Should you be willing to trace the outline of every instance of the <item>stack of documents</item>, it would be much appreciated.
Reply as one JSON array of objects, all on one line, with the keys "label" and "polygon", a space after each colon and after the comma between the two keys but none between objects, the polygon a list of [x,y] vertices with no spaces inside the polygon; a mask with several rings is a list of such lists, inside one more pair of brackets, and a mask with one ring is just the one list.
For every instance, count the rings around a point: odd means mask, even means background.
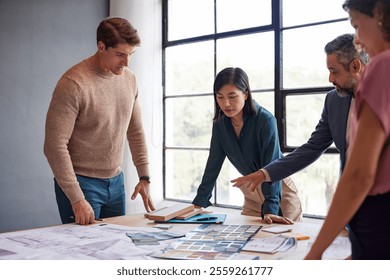
[{"label": "stack of documents", "polygon": [[185,235],[186,234],[182,234],[173,232],[163,231],[165,232],[129,232],[125,234],[132,239],[135,245],[156,245],[161,244],[157,241],[162,240],[168,240],[168,239],[184,237]]}]

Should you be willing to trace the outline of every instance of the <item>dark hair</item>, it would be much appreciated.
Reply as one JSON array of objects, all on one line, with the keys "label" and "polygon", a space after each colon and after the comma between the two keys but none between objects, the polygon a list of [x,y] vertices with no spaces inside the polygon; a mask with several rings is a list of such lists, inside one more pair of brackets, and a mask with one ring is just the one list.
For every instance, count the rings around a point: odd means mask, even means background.
[{"label": "dark hair", "polygon": [[344,10],[348,12],[351,10],[357,11],[370,17],[374,17],[374,12],[377,7],[382,13],[382,22],[381,26],[383,35],[386,41],[390,41],[390,0],[346,0],[342,6]]},{"label": "dark hair", "polygon": [[333,40],[326,44],[324,50],[327,55],[335,54],[337,58],[339,63],[343,65],[347,71],[349,65],[351,61],[355,59],[359,59],[363,64],[368,64],[368,55],[363,51],[358,51],[354,44],[354,34],[344,34],[337,37]]},{"label": "dark hair", "polygon": [[342,6],[344,10],[348,12],[350,10],[355,10],[368,16],[373,17],[374,15],[374,13],[373,12],[376,5],[379,0],[346,0]]},{"label": "dark hair", "polygon": [[217,75],[215,79],[213,88],[214,96],[214,105],[215,111],[213,120],[214,122],[220,119],[224,114],[218,104],[217,99],[217,93],[223,86],[228,85],[233,85],[235,86],[244,93],[248,95],[244,105],[243,113],[247,115],[252,116],[256,115],[256,109],[253,101],[248,78],[247,74],[240,68],[229,67],[220,71]]},{"label": "dark hair", "polygon": [[123,43],[131,45],[136,46],[140,45],[141,41],[138,35],[137,31],[130,23],[130,22],[125,19],[117,17],[112,18],[107,18],[101,21],[97,29],[97,42],[102,41],[105,45],[106,48],[115,47],[119,44]]}]

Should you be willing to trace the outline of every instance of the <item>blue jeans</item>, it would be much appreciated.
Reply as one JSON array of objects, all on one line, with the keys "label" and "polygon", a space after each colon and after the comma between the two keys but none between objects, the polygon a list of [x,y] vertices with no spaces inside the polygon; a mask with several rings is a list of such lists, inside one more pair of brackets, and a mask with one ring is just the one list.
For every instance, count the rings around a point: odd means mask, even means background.
[{"label": "blue jeans", "polygon": [[[104,218],[115,216],[120,216],[125,214],[125,201],[124,178],[123,171],[120,174],[114,177],[106,179],[95,178],[78,175],[76,175],[78,181],[86,199],[90,204],[94,211],[95,219]],[[58,183],[54,178],[55,186],[55,190],[57,203],[62,223],[70,223],[75,222],[74,215],[71,204],[69,200],[58,184]]]}]

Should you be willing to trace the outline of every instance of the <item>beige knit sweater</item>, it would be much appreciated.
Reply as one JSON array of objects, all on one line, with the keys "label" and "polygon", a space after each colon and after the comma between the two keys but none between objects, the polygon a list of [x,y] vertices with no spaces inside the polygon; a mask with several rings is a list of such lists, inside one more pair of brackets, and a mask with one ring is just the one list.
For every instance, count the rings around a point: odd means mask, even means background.
[{"label": "beige knit sweater", "polygon": [[85,198],[77,181],[75,174],[99,178],[108,178],[118,175],[121,171],[125,140],[127,136],[133,161],[139,176],[149,175],[148,157],[141,115],[136,77],[127,67],[121,75],[108,74],[98,67],[92,56],[69,69],[60,79],[54,91],[47,114],[45,134],[44,153],[47,158],[54,175],[60,186],[72,204]]}]

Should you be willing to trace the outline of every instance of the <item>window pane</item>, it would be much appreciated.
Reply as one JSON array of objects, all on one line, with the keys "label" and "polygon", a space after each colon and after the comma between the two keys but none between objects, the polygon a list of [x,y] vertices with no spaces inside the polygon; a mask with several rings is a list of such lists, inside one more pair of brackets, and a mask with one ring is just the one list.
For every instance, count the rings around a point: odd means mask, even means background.
[{"label": "window pane", "polygon": [[323,107],[325,98],[325,94],[311,94],[313,95],[291,96],[286,96],[286,119],[287,141],[287,146],[299,146],[307,142],[319,121],[321,117]]},{"label": "window pane", "polygon": [[284,31],[283,38],[283,56],[284,54],[283,68],[284,88],[315,87],[326,86],[330,86],[328,79],[329,73],[326,66],[326,55],[323,49],[327,43],[343,33],[354,33],[353,29],[348,21],[344,21],[337,23],[314,26],[305,28],[293,29]]},{"label": "window pane", "polygon": [[247,73],[251,87],[251,89],[256,89],[273,88],[274,82],[274,32],[267,32],[251,35],[239,36],[226,39],[217,40],[217,72],[218,72],[226,67],[240,67]]},{"label": "window pane", "polygon": [[214,33],[214,0],[168,0],[168,40],[176,40],[190,37],[194,37]]},{"label": "window pane", "polygon": [[195,197],[198,188],[202,178],[208,155],[207,151],[174,150],[173,150],[166,150],[166,161],[165,165],[166,181],[166,198],[188,200],[191,202]]},{"label": "window pane", "polygon": [[252,97],[258,104],[266,109],[271,113],[274,115],[275,115],[274,97],[274,92],[269,92],[253,93],[252,91]]},{"label": "window pane", "polygon": [[[165,160],[165,197],[192,202],[202,178],[208,155],[214,110],[212,91],[215,73],[226,67],[241,67],[248,75],[254,100],[273,114],[278,104],[274,104],[274,69],[279,66],[279,61],[274,62],[274,31],[262,32],[240,35],[239,31],[222,39],[197,42],[184,40],[189,38],[268,25],[272,24],[272,0],[168,0],[168,12],[166,20],[168,24],[168,40],[182,40],[179,45],[165,48],[165,58],[164,81],[165,91],[164,140],[168,149],[164,150]],[[355,33],[347,19],[348,15],[341,7],[342,2],[338,0],[321,1],[305,0],[284,0],[282,9],[283,23],[284,27],[294,27],[282,30],[283,39],[282,52],[283,67],[281,76],[284,89],[332,86],[328,81],[329,73],[326,66],[325,44],[344,33]],[[299,190],[304,213],[318,215],[326,215],[339,175],[339,155],[326,154],[309,167],[292,176]],[[309,94],[286,96],[286,137],[288,146],[300,146],[309,139],[321,116],[326,92],[317,95],[314,90]],[[217,179],[216,196],[210,200],[219,204],[242,206],[244,197],[240,190],[232,187],[231,179],[241,176],[228,160],[226,160]],[[345,18],[342,22],[296,27],[300,25]],[[201,148],[207,150],[191,150],[191,148]]]},{"label": "window pane", "polygon": [[298,189],[303,209],[303,213],[317,215],[326,215],[332,199],[339,177],[339,173],[340,163],[338,154],[323,154],[318,160],[308,167],[291,176]]},{"label": "window pane", "polygon": [[190,44],[189,44],[166,48],[166,66],[165,70],[166,78],[166,95],[171,95],[212,92],[214,77],[214,45],[212,41]]},{"label": "window pane", "polygon": [[347,18],[348,14],[343,10],[342,5],[343,1],[337,0],[316,1],[310,0],[283,0],[283,22],[284,26],[290,26],[311,23],[324,21],[342,18]]},{"label": "window pane", "polygon": [[210,138],[212,127],[212,120],[214,112],[214,101],[213,96],[205,96],[201,97],[181,98],[166,98],[166,145],[169,147],[201,147],[208,148],[210,143]]},{"label": "window pane", "polygon": [[237,206],[242,207],[244,200],[244,196],[240,189],[232,186],[231,180],[236,178],[242,176],[230,162],[228,159],[226,159],[217,180],[217,201],[219,204],[223,204]]},{"label": "window pane", "polygon": [[271,10],[271,0],[239,0],[241,1],[233,0],[217,0],[216,6],[217,8],[217,32],[222,32],[241,29],[265,25],[269,25],[272,23]]}]

